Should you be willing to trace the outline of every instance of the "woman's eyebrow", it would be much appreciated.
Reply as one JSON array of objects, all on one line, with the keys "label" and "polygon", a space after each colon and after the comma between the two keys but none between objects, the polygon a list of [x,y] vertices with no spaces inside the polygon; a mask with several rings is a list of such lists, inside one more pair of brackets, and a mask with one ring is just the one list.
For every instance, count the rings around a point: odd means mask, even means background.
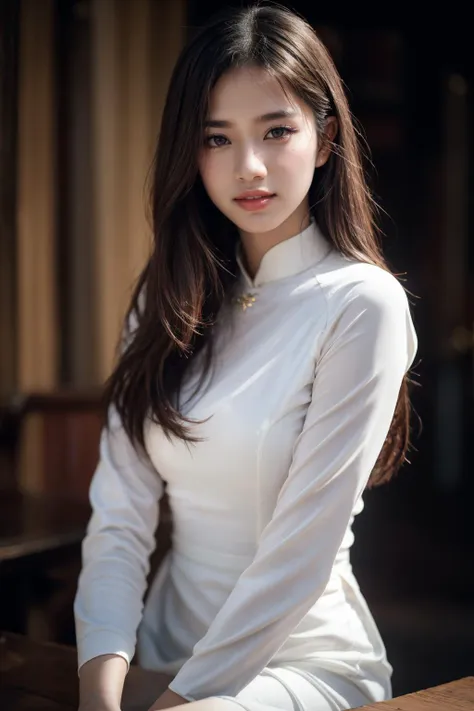
[{"label": "woman's eyebrow", "polygon": [[[297,115],[297,112],[291,109],[283,109],[276,111],[267,113],[257,117],[254,120],[255,123],[263,123],[274,120],[291,118]],[[229,128],[233,126],[233,122],[226,120],[208,119],[204,125],[207,128]]]}]

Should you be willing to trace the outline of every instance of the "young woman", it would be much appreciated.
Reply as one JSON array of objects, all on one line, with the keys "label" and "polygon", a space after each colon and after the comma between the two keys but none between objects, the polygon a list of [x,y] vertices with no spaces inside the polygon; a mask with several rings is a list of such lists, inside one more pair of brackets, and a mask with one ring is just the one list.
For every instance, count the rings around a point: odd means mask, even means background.
[{"label": "young woman", "polygon": [[[283,7],[259,5],[212,20],[184,49],[171,80],[155,161],[153,191],[154,248],[133,294],[122,352],[107,388],[109,419],[102,436],[100,461],[91,486],[92,517],[83,549],[83,567],[75,604],[82,709],[118,709],[127,666],[134,653],[137,628],[140,665],[162,672],[163,689],[156,689],[153,710],[185,705],[190,709],[230,708],[320,711],[350,708],[390,697],[390,668],[382,642],[350,567],[351,521],[361,511],[364,488],[387,481],[405,458],[409,434],[407,377],[417,346],[405,291],[386,266],[376,240],[371,200],[365,183],[354,129],[341,81],[326,50],[309,25]],[[142,617],[142,601],[164,482],[174,519],[172,546],[152,585]]]}]

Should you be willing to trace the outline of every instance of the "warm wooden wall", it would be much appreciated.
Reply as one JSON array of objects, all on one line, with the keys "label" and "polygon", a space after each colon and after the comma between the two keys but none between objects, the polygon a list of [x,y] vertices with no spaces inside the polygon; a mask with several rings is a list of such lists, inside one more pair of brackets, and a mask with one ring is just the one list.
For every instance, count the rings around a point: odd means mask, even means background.
[{"label": "warm wooden wall", "polygon": [[[57,50],[58,6],[51,0],[22,0],[19,5],[17,105],[16,177],[11,177],[16,199],[16,219],[10,220],[9,236],[14,245],[2,261],[2,290],[11,300],[0,309],[3,357],[0,372],[0,394],[53,390],[66,384],[86,388],[100,384],[111,370],[121,322],[132,284],[146,260],[150,244],[150,232],[145,217],[145,181],[153,153],[170,74],[185,37],[185,0],[86,0],[76,4],[79,24],[87,25],[88,39],[78,46],[79,59],[73,56],[70,85],[58,91],[58,64],[62,59]],[[70,107],[68,168],[58,173],[58,156],[64,148],[61,119],[65,95]]]},{"label": "warm wooden wall", "polygon": [[137,277],[149,251],[149,232],[144,209],[144,182],[151,160],[170,72],[183,40],[184,24],[184,3],[173,0],[158,3],[142,0],[129,3],[118,0],[97,0],[94,6],[94,25],[93,138],[95,161],[94,179],[95,193],[95,262],[98,291],[96,332],[98,377],[102,379],[108,374],[113,360],[118,331],[129,295],[131,282]]}]

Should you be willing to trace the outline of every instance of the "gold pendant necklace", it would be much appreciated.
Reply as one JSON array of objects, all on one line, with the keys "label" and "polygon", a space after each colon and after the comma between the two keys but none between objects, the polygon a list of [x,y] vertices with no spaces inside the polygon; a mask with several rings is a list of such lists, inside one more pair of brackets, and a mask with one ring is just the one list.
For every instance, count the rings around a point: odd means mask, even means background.
[{"label": "gold pendant necklace", "polygon": [[248,292],[234,298],[232,302],[241,306],[243,311],[245,311],[249,308],[253,306],[256,301],[257,293]]}]

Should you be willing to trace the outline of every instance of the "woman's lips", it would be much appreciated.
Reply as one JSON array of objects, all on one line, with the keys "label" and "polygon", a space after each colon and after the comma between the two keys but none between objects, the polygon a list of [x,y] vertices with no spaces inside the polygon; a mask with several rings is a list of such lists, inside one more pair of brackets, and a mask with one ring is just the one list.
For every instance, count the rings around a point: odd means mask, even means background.
[{"label": "woman's lips", "polygon": [[254,197],[236,198],[235,201],[241,208],[247,211],[258,211],[266,208],[276,195],[267,194],[269,195],[265,195]]}]

